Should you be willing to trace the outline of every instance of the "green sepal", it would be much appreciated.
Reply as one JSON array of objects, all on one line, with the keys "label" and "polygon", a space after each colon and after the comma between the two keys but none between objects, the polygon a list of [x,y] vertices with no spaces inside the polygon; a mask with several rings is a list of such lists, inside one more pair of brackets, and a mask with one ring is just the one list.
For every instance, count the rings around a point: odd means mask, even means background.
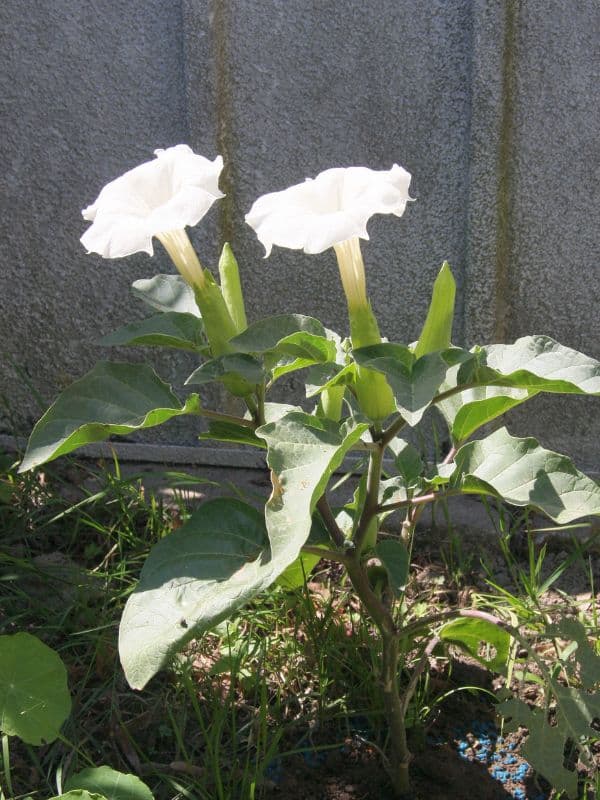
[{"label": "green sepal", "polygon": [[456,284],[448,262],[444,262],[435,280],[430,304],[425,323],[415,349],[415,356],[418,358],[428,353],[446,349],[450,346],[455,302]]},{"label": "green sepal", "polygon": [[201,313],[204,324],[206,336],[213,356],[217,357],[233,350],[229,342],[238,332],[232,319],[222,293],[221,289],[214,279],[210,271],[206,268],[204,271],[205,283],[202,288],[194,287],[195,298]]},{"label": "green sepal", "polygon": [[223,297],[236,330],[236,333],[240,333],[247,328],[247,321],[238,265],[237,261],[229,244],[225,242],[220,258],[218,266]]}]

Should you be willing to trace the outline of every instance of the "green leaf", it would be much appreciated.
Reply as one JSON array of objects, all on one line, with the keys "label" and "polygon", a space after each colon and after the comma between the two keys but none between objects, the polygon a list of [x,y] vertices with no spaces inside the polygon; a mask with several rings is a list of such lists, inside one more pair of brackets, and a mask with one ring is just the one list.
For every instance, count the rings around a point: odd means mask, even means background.
[{"label": "green leaf", "polygon": [[71,700],[67,684],[67,671],[59,655],[36,637],[26,633],[0,636],[0,730],[9,736],[16,735],[29,744],[38,745],[51,742],[58,737],[62,725],[70,714]]},{"label": "green leaf", "polygon": [[161,346],[196,351],[203,349],[207,346],[202,322],[200,318],[189,313],[171,312],[165,312],[140,321],[129,324],[105,336],[100,340],[99,344],[105,346],[131,345],[154,346]]},{"label": "green leaf", "polygon": [[65,791],[70,792],[74,790],[85,790],[90,793],[101,795],[108,800],[153,800],[153,795],[148,786],[133,774],[125,774],[117,771],[108,766],[103,766],[95,768],[87,768],[69,777],[65,783]]},{"label": "green leaf", "polygon": [[[441,639],[461,645],[469,654],[487,667],[497,672],[505,672],[509,653],[511,637],[506,631],[488,620],[471,617],[461,617],[445,625],[439,633]],[[482,653],[482,646],[490,645],[495,652],[488,658]]]},{"label": "green leaf", "polygon": [[551,726],[546,722],[544,713],[538,710],[532,711],[523,701],[511,698],[498,705],[497,710],[500,715],[513,722],[505,723],[506,731],[516,730],[519,724],[530,729],[526,742],[521,746],[521,753],[534,769],[538,772],[559,792],[565,792],[571,797],[575,797],[577,793],[578,776],[576,771],[567,770],[564,766],[564,759],[566,739],[565,733],[557,726]]},{"label": "green leaf", "polygon": [[102,795],[88,792],[88,791],[80,789],[75,789],[54,797],[50,800],[108,800]]},{"label": "green leaf", "polygon": [[266,523],[256,510],[237,500],[217,500],[204,503],[185,525],[158,543],[151,551],[143,568],[139,584],[128,600],[121,622],[119,648],[126,676],[132,688],[142,688],[186,642],[212,627],[273,582],[297,557],[310,532],[314,507],[332,473],[339,465],[347,452],[367,428],[366,424],[357,426],[337,425],[301,412],[293,411],[257,429],[256,434],[267,442],[269,465],[272,471],[273,492],[265,510]]},{"label": "green leaf", "polygon": [[[600,683],[600,656],[596,654],[587,637],[585,628],[578,620],[570,618],[563,618],[556,623],[548,626],[546,630],[546,635],[556,638],[564,639],[577,645],[573,653],[574,659],[578,666],[578,674],[573,677],[578,677],[585,688],[590,689]],[[561,656],[561,662],[565,659]],[[571,673],[576,672],[572,668]]]},{"label": "green leaf", "polygon": [[196,303],[193,290],[185,280],[178,275],[164,274],[159,274],[150,279],[138,279],[132,285],[132,293],[150,306],[164,312],[173,312],[188,313],[200,318],[200,312]]},{"label": "green leaf", "polygon": [[376,555],[380,559],[388,574],[390,588],[395,597],[400,597],[405,590],[408,581],[410,564],[409,555],[407,548],[401,541],[393,539],[384,539],[377,544],[375,548]]},{"label": "green leaf", "polygon": [[407,486],[416,486],[424,469],[424,463],[420,454],[415,447],[400,437],[396,437],[390,442],[389,446],[394,454],[394,463],[404,481]]},{"label": "green leaf", "polygon": [[414,426],[418,424],[434,398],[446,376],[448,365],[441,353],[430,353],[418,359],[408,348],[402,345],[390,343],[382,343],[353,351],[354,358],[360,366],[382,372],[386,377],[394,395],[397,409],[409,425]]},{"label": "green leaf", "polygon": [[317,337],[327,338],[324,326],[317,320],[311,317],[297,314],[285,314],[266,318],[250,325],[244,332],[232,339],[230,343],[237,352],[256,354],[261,354],[275,349],[280,342],[290,336],[301,331],[311,334]]},{"label": "green leaf", "polygon": [[479,427],[540,392],[576,394],[600,394],[600,362],[563,345],[548,337],[536,335],[521,338],[511,345],[499,344],[474,348],[469,355],[464,350],[460,356],[460,363],[448,371],[442,392],[465,384],[465,390],[440,402],[438,406],[448,421],[454,441],[462,441]]},{"label": "green leaf", "polygon": [[255,385],[262,383],[264,376],[263,366],[260,361],[249,355],[241,353],[233,353],[220,356],[201,365],[186,379],[186,385],[200,385],[216,381],[226,383],[232,378],[242,378],[250,384]]},{"label": "green leaf", "polygon": [[212,440],[252,446],[264,449],[267,449],[264,441],[256,436],[255,431],[248,427],[229,422],[217,421],[211,421],[207,431],[203,432],[199,435],[199,440]]},{"label": "green leaf", "polygon": [[457,443],[464,441],[480,427],[512,409],[534,396],[537,392],[524,389],[514,389],[491,386],[474,388],[453,396],[441,402],[439,407],[448,422],[453,441]]},{"label": "green leaf", "polygon": [[276,584],[289,591],[293,591],[303,586],[311,573],[321,559],[320,556],[310,553],[303,553],[296,558],[279,576],[276,580]]},{"label": "green leaf", "polygon": [[426,320],[415,350],[415,354],[418,358],[428,353],[446,349],[450,346],[455,302],[456,285],[448,262],[444,262],[434,283],[432,296]]},{"label": "green leaf", "polygon": [[182,527],[158,542],[151,550],[144,564],[138,585],[127,601],[120,624],[119,647],[122,665],[132,688],[142,688],[171,658],[186,642],[218,624],[257,593],[268,557],[269,544],[263,517],[256,509],[234,498],[221,498],[204,502]]},{"label": "green leaf", "polygon": [[163,382],[151,368],[145,365],[108,362],[99,362],[87,375],[75,382],[62,393],[34,427],[25,456],[18,471],[23,472],[58,457],[86,444],[101,441],[112,435],[124,435],[136,430],[158,425],[175,416],[199,412],[199,400],[197,395],[191,395],[183,406],[167,384]]},{"label": "green leaf", "polygon": [[464,493],[491,495],[498,497],[515,506],[532,506],[540,510],[556,522],[563,524],[588,515],[600,514],[600,487],[592,480],[576,469],[569,457],[544,449],[534,438],[519,438],[511,436],[504,427],[480,441],[470,442],[458,450],[455,459],[455,470],[452,480],[453,486]]}]

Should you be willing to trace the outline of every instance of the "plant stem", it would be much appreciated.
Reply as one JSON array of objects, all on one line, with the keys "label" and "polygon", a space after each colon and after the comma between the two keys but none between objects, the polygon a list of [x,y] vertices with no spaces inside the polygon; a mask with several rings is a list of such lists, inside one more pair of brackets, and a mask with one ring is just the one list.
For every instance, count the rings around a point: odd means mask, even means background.
[{"label": "plant stem", "polygon": [[318,556],[321,558],[326,559],[344,564],[347,564],[348,558],[346,555],[338,550],[333,550],[322,547],[305,544],[302,547],[301,552]]},{"label": "plant stem", "polygon": [[406,706],[400,699],[398,687],[399,640],[397,636],[383,633],[382,667],[381,676],[392,753],[387,768],[395,794],[400,797],[410,791],[409,765],[412,756],[408,748],[405,722]]},{"label": "plant stem", "polygon": [[339,547],[343,547],[345,539],[344,535],[337,523],[325,495],[323,495],[317,502],[316,507],[319,512],[328,531],[334,543]]},{"label": "plant stem", "polygon": [[368,533],[371,522],[378,512],[378,508],[379,490],[384,451],[386,447],[377,441],[378,447],[370,451],[369,464],[367,476],[367,484],[366,495],[364,505],[357,528],[354,534],[353,540],[357,553],[361,553]]}]

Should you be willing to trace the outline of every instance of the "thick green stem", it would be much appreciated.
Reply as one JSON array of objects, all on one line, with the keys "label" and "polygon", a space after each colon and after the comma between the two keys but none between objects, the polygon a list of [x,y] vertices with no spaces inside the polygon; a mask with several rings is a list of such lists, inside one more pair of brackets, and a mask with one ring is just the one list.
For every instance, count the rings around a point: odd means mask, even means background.
[{"label": "thick green stem", "polygon": [[379,442],[375,442],[378,446],[370,452],[369,464],[367,478],[367,488],[365,500],[360,519],[353,538],[356,551],[360,555],[367,546],[373,546],[377,535],[376,524],[376,517],[379,507],[378,501],[384,450],[385,448]]},{"label": "thick green stem", "polygon": [[382,687],[387,718],[388,720],[391,754],[387,768],[395,794],[400,797],[408,793],[410,788],[409,766],[411,758],[411,754],[408,748],[405,720],[406,708],[400,698],[398,685],[399,640],[397,636],[383,634],[382,666],[381,675]]}]

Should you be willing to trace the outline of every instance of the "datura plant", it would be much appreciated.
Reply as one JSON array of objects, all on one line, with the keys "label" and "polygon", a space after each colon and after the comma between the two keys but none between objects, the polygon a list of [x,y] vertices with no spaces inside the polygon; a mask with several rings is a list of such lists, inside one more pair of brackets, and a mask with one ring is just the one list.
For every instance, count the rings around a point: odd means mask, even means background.
[{"label": "datura plant", "polygon": [[[258,198],[245,218],[269,253],[274,245],[316,253],[334,249],[347,305],[350,337],[343,338],[312,317],[290,313],[247,322],[237,261],[226,244],[218,262],[219,279],[201,263],[186,233],[223,195],[217,187],[223,159],[208,160],[179,144],[109,183],[83,215],[92,223],[81,239],[87,250],[110,259],[153,249],[154,237],[163,245],[179,272],[135,281],[132,292],[155,310],[153,315],[104,337],[104,345],[164,346],[193,352],[199,363],[184,384],[193,388],[217,381],[247,409],[238,416],[206,408],[197,392],[180,397],[147,365],[103,361],[64,391],[35,426],[20,470],[28,470],[89,443],[155,426],[181,415],[206,418],[200,437],[263,449],[273,486],[263,513],[236,497],[204,501],[184,525],[153,547],[125,607],[119,634],[120,657],[129,685],[140,690],[191,641],[211,629],[283,575],[306,575],[321,557],[340,564],[381,641],[381,667],[378,679],[388,720],[384,761],[397,797],[410,791],[406,714],[418,682],[437,648],[450,644],[464,648],[491,669],[502,673],[516,644],[536,655],[513,622],[481,609],[451,607],[426,613],[411,606],[407,592],[416,522],[426,505],[459,495],[483,495],[544,513],[559,526],[600,512],[600,488],[565,456],[544,448],[536,439],[516,437],[499,424],[481,428],[539,393],[600,394],[600,363],[543,335],[526,336],[513,343],[463,348],[450,343],[456,284],[446,262],[434,283],[428,314],[415,344],[384,340],[369,298],[360,240],[368,239],[367,224],[373,214],[403,215],[409,202],[410,173],[396,165],[386,172],[359,167],[325,170],[313,180]],[[555,668],[547,676],[547,693],[566,720],[564,727],[551,725],[543,713],[521,720],[532,728],[531,762],[563,789],[572,791],[578,777],[555,761],[545,767],[543,742],[552,742],[557,755],[567,740],[576,741],[582,761],[587,757],[592,721],[600,715],[600,697],[589,692],[600,676],[594,654],[584,650],[585,633],[578,629],[580,652],[588,655],[586,682]],[[440,412],[448,426],[449,451],[440,463],[428,463],[408,440],[426,414]],[[366,464],[344,506],[333,508],[328,488],[335,473],[354,452],[354,469]],[[270,401],[269,392],[276,382],[293,371],[304,371],[307,390],[302,406]],[[506,718],[532,713],[509,699]],[[480,643],[488,643],[492,657],[483,657]]]}]

